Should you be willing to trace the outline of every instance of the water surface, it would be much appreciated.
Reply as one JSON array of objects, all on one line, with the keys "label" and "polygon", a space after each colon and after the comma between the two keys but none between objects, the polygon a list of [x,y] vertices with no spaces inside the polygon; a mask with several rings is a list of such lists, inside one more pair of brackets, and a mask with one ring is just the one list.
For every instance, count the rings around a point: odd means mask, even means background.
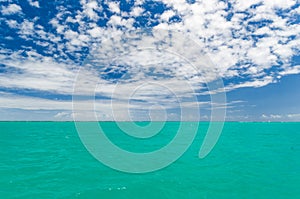
[{"label": "water surface", "polygon": [[[251,123],[227,122],[218,143],[210,154],[204,159],[198,159],[198,152],[209,123],[201,122],[199,131],[195,140],[187,152],[171,166],[156,172],[144,174],[127,174],[110,169],[99,162],[90,155],[81,142],[75,128],[74,123],[70,122],[0,122],[0,192],[1,198],[198,198],[229,198],[234,199],[247,198],[268,198],[272,199],[289,198],[300,198],[300,123]],[[121,132],[113,122],[100,123],[110,139],[124,149],[136,152],[144,152],[158,149],[169,142],[174,136],[178,127],[179,123],[171,122],[156,136],[148,140],[132,139]]]}]

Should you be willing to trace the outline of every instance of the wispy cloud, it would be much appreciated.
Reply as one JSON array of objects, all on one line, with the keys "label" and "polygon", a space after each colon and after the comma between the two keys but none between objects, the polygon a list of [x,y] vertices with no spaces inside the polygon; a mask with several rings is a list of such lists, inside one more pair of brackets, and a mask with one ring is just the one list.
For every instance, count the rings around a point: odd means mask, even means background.
[{"label": "wispy cloud", "polygon": [[300,119],[300,114],[298,113],[291,113],[289,114],[263,114],[261,115],[261,119],[265,121],[299,121]]}]

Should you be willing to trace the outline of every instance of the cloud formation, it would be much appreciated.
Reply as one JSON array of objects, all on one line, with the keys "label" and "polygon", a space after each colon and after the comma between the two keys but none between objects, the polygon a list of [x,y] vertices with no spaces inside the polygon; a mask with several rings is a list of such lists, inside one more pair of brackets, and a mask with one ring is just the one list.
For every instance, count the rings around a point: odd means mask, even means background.
[{"label": "cloud formation", "polygon": [[[0,69],[0,87],[5,90],[33,90],[39,92],[49,92],[58,97],[62,95],[72,95],[74,81],[80,68],[84,66],[87,80],[98,83],[102,87],[95,93],[100,97],[111,98],[113,93],[116,103],[125,104],[128,92],[133,90],[146,81],[155,81],[159,84],[168,86],[185,98],[181,100],[182,104],[190,102],[189,97],[194,97],[205,93],[204,83],[220,78],[224,79],[226,91],[247,87],[261,87],[277,81],[283,76],[300,73],[299,64],[292,61],[295,56],[299,56],[300,36],[299,16],[300,12],[299,3],[295,0],[282,0],[270,1],[266,0],[244,1],[229,0],[225,1],[212,0],[208,1],[201,0],[190,3],[184,0],[170,1],[166,0],[158,1],[148,1],[140,0],[132,2],[126,2],[82,0],[73,5],[43,5],[37,1],[28,0],[28,5],[37,10],[47,6],[50,8],[48,18],[38,14],[34,17],[30,17],[23,8],[24,4],[11,3],[1,6],[1,22],[6,25],[9,31],[3,32],[3,46],[0,52],[0,58],[2,65]],[[174,108],[174,100],[170,100],[170,94],[156,94],[162,92],[160,87],[150,87],[135,95],[132,100],[136,102],[141,101],[150,104],[160,104],[169,108]],[[180,57],[165,52],[140,50],[148,45],[152,46],[156,42],[169,42],[174,52],[178,54],[191,54],[190,60],[201,56],[200,64],[206,61],[206,56],[213,64],[201,64],[196,69]],[[167,31],[176,31],[198,44],[190,46],[186,39],[179,39],[175,37],[166,38],[164,34],[158,34]],[[122,82],[115,93],[111,92],[117,81]],[[96,63],[91,67],[87,67],[87,58]],[[136,103],[135,109],[142,109],[144,105]],[[193,90],[192,94],[186,83],[190,85]],[[106,58],[119,57],[113,61]]]}]

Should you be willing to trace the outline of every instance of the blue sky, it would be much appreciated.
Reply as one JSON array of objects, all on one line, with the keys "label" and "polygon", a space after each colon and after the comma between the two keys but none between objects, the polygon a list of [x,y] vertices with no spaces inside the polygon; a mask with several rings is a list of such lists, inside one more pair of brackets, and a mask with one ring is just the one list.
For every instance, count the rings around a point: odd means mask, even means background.
[{"label": "blue sky", "polygon": [[[198,120],[194,110],[199,111],[201,120],[209,120],[212,109],[226,109],[226,120],[233,121],[300,121],[300,25],[300,3],[296,0],[255,0],[251,1],[233,0],[188,1],[184,0],[169,1],[131,0],[114,1],[106,0],[101,1],[87,0],[50,1],[42,0],[0,0],[0,39],[1,43],[0,54],[0,120],[71,120],[75,117],[84,120],[166,120]],[[216,95],[226,92],[226,100],[214,101],[212,95]],[[75,112],[71,102],[74,97],[80,105]],[[218,88],[208,86],[217,81],[222,82]],[[92,104],[88,109],[83,105]]]}]

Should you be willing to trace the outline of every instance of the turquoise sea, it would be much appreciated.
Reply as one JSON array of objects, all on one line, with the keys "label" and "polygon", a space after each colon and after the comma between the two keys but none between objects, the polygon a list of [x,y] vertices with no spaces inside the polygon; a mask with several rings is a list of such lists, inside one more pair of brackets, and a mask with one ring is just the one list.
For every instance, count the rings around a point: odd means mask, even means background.
[{"label": "turquoise sea", "polygon": [[[0,198],[101,198],[173,198],[220,199],[224,198],[235,199],[243,199],[264,198],[269,199],[292,198],[300,198],[300,123],[284,123],[226,122],[218,143],[209,155],[203,159],[198,159],[198,153],[208,126],[207,122],[200,123],[200,128],[196,138],[191,146],[185,154],[173,164],[159,171],[143,174],[131,174],[119,172],[105,166],[90,155],[80,140],[73,122],[0,122]],[[102,122],[101,124],[106,131],[108,137],[125,149],[137,152],[154,150],[167,143],[171,140],[178,127],[178,122],[168,122],[160,134],[148,140],[129,139],[128,136],[123,135],[114,122]]]}]

